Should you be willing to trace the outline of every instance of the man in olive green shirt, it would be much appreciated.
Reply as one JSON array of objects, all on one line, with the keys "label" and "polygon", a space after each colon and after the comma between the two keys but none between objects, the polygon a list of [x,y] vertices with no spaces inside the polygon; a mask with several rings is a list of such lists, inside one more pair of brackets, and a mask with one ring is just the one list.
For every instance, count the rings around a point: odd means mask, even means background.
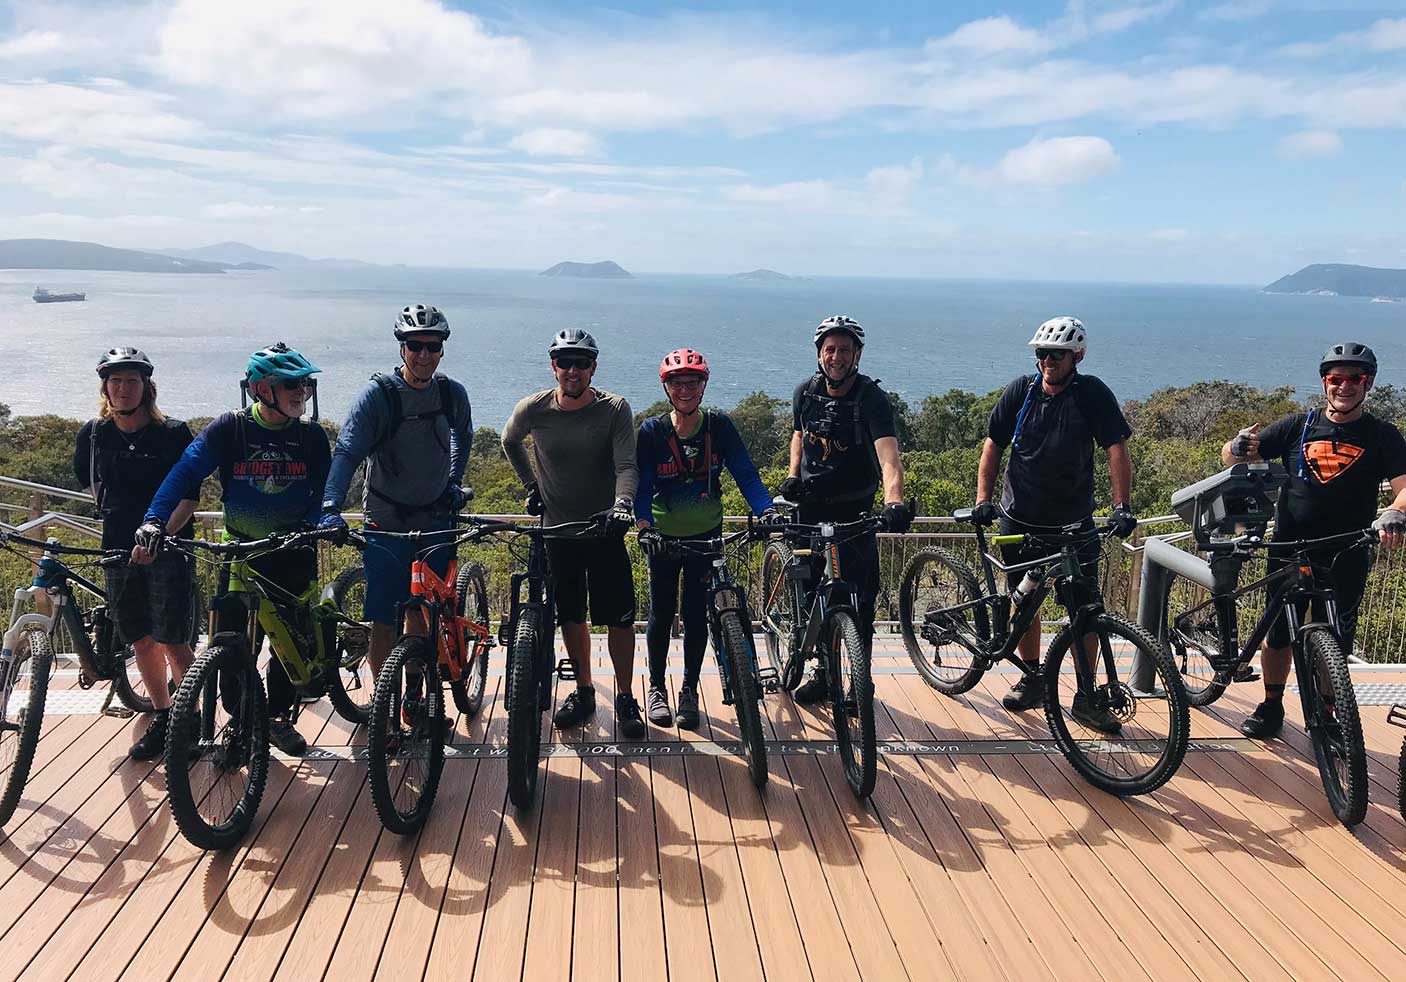
[{"label": "man in olive green shirt", "polygon": [[[633,414],[625,398],[591,387],[599,351],[593,336],[577,328],[560,331],[548,347],[557,387],[526,397],[517,404],[503,431],[503,450],[528,491],[527,511],[544,515],[547,525],[586,520],[606,510],[614,510],[626,525],[633,525],[633,499],[638,485]],[[622,537],[547,540],[547,547],[564,646],[576,672],[577,688],[564,699],[553,720],[558,728],[578,727],[595,713],[595,692],[591,677],[588,601],[592,623],[607,626],[608,645],[616,677],[616,714],[622,735],[628,739],[643,738],[646,728],[632,688],[635,604],[633,575]],[[531,455],[523,441],[532,437]]]}]

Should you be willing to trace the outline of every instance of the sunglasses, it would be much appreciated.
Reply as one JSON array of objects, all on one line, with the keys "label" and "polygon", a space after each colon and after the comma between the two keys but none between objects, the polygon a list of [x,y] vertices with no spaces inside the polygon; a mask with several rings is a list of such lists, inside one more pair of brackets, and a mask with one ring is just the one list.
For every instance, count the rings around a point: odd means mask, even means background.
[{"label": "sunglasses", "polygon": [[277,389],[287,392],[293,392],[303,390],[315,390],[317,385],[316,380],[311,378],[305,378],[303,379],[290,379],[292,380],[281,379],[276,382]]},{"label": "sunglasses", "polygon": [[439,340],[429,341],[406,340],[401,343],[410,353],[418,353],[423,351],[427,351],[433,354],[441,353],[443,348],[443,342]]},{"label": "sunglasses", "polygon": [[1350,385],[1354,386],[1364,384],[1368,378],[1366,374],[1348,375],[1335,373],[1331,373],[1324,376],[1324,379],[1327,384],[1337,386],[1346,386]]},{"label": "sunglasses", "polygon": [[563,371],[567,371],[575,369],[580,370],[584,370],[589,368],[594,364],[594,360],[587,357],[561,357],[554,360],[555,366]]},{"label": "sunglasses", "polygon": [[1040,361],[1050,361],[1058,363],[1071,353],[1067,350],[1061,349],[1055,349],[1037,348],[1035,351],[1035,358]]}]

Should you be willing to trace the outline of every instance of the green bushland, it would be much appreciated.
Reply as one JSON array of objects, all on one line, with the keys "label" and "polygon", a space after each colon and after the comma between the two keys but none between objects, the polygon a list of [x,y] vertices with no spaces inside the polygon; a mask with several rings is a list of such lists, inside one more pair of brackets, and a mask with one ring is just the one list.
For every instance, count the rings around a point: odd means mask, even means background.
[{"label": "green bushland", "polygon": [[[1134,469],[1132,509],[1143,518],[1168,514],[1171,492],[1220,469],[1219,447],[1239,429],[1256,421],[1264,423],[1311,405],[1298,399],[1291,388],[1263,389],[1226,380],[1164,388],[1122,406],[1135,432],[1129,443]],[[921,515],[940,516],[972,503],[981,442],[999,389],[981,394],[954,388],[912,404],[891,393],[907,475],[907,494],[917,498]],[[52,415],[16,416],[0,403],[0,474],[56,487],[75,488],[71,455],[80,421]],[[785,476],[791,435],[790,400],[754,391],[728,410],[769,487],[775,489]],[[1399,658],[1406,649],[1406,630],[1396,600],[1406,582],[1406,570],[1396,560],[1378,562],[1363,613],[1358,646],[1380,661]],[[482,426],[476,432],[466,480],[475,489],[474,511],[484,514],[520,514],[525,491],[501,451],[498,432]],[[488,569],[495,610],[505,605],[509,574],[517,565],[502,542],[463,549],[460,559],[481,561]],[[880,604],[894,610],[902,564],[923,541],[919,535],[883,548],[884,589]],[[1129,601],[1131,562],[1127,552],[1111,550],[1103,577],[1110,604],[1124,607]],[[1370,411],[1400,426],[1406,421],[1406,390],[1380,384],[1371,395]],[[0,586],[7,596],[30,575],[27,558],[0,552]],[[354,549],[325,550],[324,571],[328,577],[358,560]],[[647,610],[647,573],[636,546],[632,543],[640,619]],[[725,513],[743,515],[748,507],[729,476],[723,478]],[[1097,499],[1102,510],[1110,504],[1106,456],[1097,454]],[[200,510],[219,511],[218,483],[212,478],[202,485]],[[55,500],[44,503],[44,509],[91,516],[91,504]],[[0,488],[0,502],[27,508],[32,502],[23,492]],[[637,421],[668,410],[661,400],[637,413]],[[742,559],[750,569],[759,562],[760,549],[753,547]],[[25,517],[24,512],[4,511],[0,517],[12,523]],[[54,534],[67,541],[82,539],[78,533],[57,529]],[[348,501],[360,501],[360,473]],[[1169,522],[1150,531],[1173,532],[1181,525]],[[324,420],[329,437],[335,441],[337,426]],[[196,433],[209,418],[189,420]]]}]

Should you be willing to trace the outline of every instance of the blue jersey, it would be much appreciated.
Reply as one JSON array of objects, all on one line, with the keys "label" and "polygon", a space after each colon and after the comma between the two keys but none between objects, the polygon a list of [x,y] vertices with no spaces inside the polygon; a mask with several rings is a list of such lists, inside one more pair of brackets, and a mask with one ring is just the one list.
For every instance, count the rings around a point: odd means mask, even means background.
[{"label": "blue jersey", "polygon": [[162,484],[146,513],[145,520],[165,523],[182,499],[198,499],[201,482],[212,473],[219,472],[227,531],[240,538],[256,539],[274,532],[286,532],[316,521],[320,510],[321,497],[330,466],[330,446],[326,434],[316,423],[297,421],[276,428],[263,423],[256,407],[251,411],[229,412],[214,419],[185,451]]},{"label": "blue jersey", "polygon": [[707,411],[702,426],[685,441],[678,438],[668,414],[645,420],[639,430],[636,452],[640,480],[635,500],[635,517],[652,523],[663,535],[682,537],[705,535],[720,526],[723,516],[720,483],[722,469],[726,466],[752,510],[759,515],[773,504],[746,447],[730,418],[722,412]]}]

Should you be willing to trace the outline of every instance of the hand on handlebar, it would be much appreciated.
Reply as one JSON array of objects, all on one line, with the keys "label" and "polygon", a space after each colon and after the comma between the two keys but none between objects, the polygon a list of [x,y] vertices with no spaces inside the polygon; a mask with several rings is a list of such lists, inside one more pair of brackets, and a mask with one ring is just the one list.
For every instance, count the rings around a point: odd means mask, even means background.
[{"label": "hand on handlebar", "polygon": [[656,558],[665,552],[665,542],[661,533],[652,527],[648,527],[638,532],[638,541],[643,552],[650,559]]},{"label": "hand on handlebar", "polygon": [[799,503],[803,493],[803,483],[800,477],[787,477],[781,483],[778,489],[780,497],[787,501]]},{"label": "hand on handlebar", "polygon": [[1373,523],[1371,527],[1378,535],[1378,540],[1385,549],[1394,549],[1399,548],[1406,543],[1406,513],[1398,509],[1390,508],[1383,512]]},{"label": "hand on handlebar", "polygon": [[317,523],[317,528],[336,530],[339,534],[332,540],[339,545],[345,542],[350,529],[339,511],[328,507],[322,513]]},{"label": "hand on handlebar", "polygon": [[1134,532],[1137,526],[1137,519],[1126,505],[1119,505],[1113,509],[1109,519],[1112,534],[1125,539]]},{"label": "hand on handlebar", "polygon": [[524,502],[524,509],[527,514],[531,516],[538,517],[544,513],[544,507],[538,486],[535,483],[527,487],[527,492]]},{"label": "hand on handlebar", "polygon": [[160,551],[165,535],[164,527],[160,524],[155,522],[145,522],[136,532],[130,561],[135,565],[149,565],[154,561],[156,554]]},{"label": "hand on handlebar", "polygon": [[998,517],[998,512],[995,504],[988,499],[977,503],[973,508],[970,521],[974,524],[980,526],[989,526],[995,523]]},{"label": "hand on handlebar", "polygon": [[908,504],[900,501],[885,504],[880,515],[884,530],[891,533],[905,533],[910,529],[913,519],[913,513]]}]

